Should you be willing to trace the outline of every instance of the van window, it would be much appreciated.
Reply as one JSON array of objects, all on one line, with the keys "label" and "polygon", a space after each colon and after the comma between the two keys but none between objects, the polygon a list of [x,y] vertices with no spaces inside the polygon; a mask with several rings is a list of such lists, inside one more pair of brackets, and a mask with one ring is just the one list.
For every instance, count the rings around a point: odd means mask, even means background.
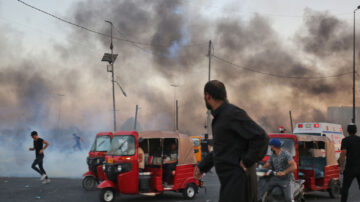
[{"label": "van window", "polygon": [[319,136],[321,136],[321,133],[297,133],[295,134],[306,135]]}]

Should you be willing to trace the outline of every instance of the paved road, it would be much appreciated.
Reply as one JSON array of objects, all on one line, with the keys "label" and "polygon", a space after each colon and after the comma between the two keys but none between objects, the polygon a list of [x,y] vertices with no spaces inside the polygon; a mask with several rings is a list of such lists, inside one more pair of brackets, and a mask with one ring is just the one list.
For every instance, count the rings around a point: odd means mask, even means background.
[{"label": "paved road", "polygon": [[[38,178],[8,178],[0,177],[0,202],[77,202],[99,202],[99,191],[84,191],[81,186],[81,179],[54,178],[50,184],[42,185]],[[216,202],[218,198],[219,183],[215,174],[209,174],[204,177],[207,185],[207,191],[205,194],[205,190],[200,190],[200,192],[193,201],[196,202]],[[180,193],[170,192],[164,194],[161,198],[157,197],[133,196],[121,196],[120,201],[128,202],[149,201],[167,201],[176,202],[185,201]],[[332,202],[339,201],[339,199],[330,199],[327,192],[314,192],[316,193],[307,194],[306,197],[307,201],[326,202]],[[360,201],[360,192],[356,183],[355,180],[351,188],[349,200],[351,202]]]}]

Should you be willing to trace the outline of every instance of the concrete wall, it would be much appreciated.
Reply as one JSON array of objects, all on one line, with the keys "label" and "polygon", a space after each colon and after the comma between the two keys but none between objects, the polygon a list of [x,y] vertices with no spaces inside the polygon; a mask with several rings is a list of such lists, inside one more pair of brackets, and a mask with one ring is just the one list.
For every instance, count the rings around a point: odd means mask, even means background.
[{"label": "concrete wall", "polygon": [[[348,124],[352,122],[352,106],[350,107],[344,106],[340,106],[342,107],[328,107],[327,114],[327,121],[330,123],[334,123],[341,124],[344,132],[345,137],[346,136],[348,135],[346,131],[347,127]],[[359,129],[360,123],[360,108],[357,107],[356,110],[356,124],[358,127]]]}]

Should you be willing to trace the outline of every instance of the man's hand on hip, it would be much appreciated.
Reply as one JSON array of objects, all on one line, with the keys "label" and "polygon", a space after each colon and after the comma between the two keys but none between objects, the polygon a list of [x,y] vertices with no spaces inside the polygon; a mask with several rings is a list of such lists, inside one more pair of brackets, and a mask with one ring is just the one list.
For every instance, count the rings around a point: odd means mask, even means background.
[{"label": "man's hand on hip", "polygon": [[240,165],[243,169],[246,173],[247,168],[246,167],[243,163],[243,160],[242,162],[241,160]]}]

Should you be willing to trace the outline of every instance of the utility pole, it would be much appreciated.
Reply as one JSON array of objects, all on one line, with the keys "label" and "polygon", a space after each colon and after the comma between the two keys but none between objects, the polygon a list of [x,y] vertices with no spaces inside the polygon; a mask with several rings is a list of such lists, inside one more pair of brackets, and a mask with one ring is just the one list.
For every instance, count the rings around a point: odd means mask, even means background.
[{"label": "utility pole", "polygon": [[57,126],[58,124],[58,129],[60,129],[61,117],[61,111],[62,99],[60,99],[66,95],[58,93],[57,92],[57,96],[62,97],[58,99],[61,101],[59,102],[58,115],[58,123]]},{"label": "utility pole", "polygon": [[113,47],[113,39],[112,35],[113,29],[113,25],[111,21],[104,21],[110,24],[111,26],[111,42],[110,46],[111,52],[111,64],[109,65],[112,65],[112,85],[113,101],[113,108],[114,124],[114,132],[115,132],[117,127],[116,126],[116,114],[115,97],[115,91],[114,82],[115,84],[114,75],[114,62],[115,58],[114,60]]},{"label": "utility pole", "polygon": [[353,114],[352,123],[356,124],[355,123],[356,119],[356,114],[355,97],[355,82],[356,76],[355,78],[356,70],[355,53],[356,49],[355,46],[356,42],[355,33],[355,19],[356,15],[355,15],[357,10],[360,9],[360,6],[358,6],[354,11],[353,15],[354,20],[353,31]]},{"label": "utility pole", "polygon": [[211,54],[212,43],[210,39],[209,44],[208,52],[209,62],[209,68],[208,77],[208,81],[210,81],[211,77],[211,58],[212,54],[211,56],[212,52]]},{"label": "utility pole", "polygon": [[293,133],[293,124],[292,113],[290,109],[289,113],[290,121],[291,129],[291,133]]},{"label": "utility pole", "polygon": [[178,124],[178,100],[176,100],[176,131],[180,130],[179,129]]},{"label": "utility pole", "polygon": [[[211,51],[212,47],[212,43],[210,39],[209,43],[208,54],[209,59],[208,76],[208,81],[210,81],[211,77],[211,61],[212,53]],[[211,131],[210,123],[211,121],[211,112],[209,109],[207,112],[207,119],[206,128],[208,136],[210,137]]]},{"label": "utility pole", "polygon": [[177,103],[176,92],[176,88],[180,86],[178,85],[174,83],[175,84],[170,84],[170,86],[174,87],[174,129],[176,132],[177,128]]},{"label": "utility pole", "polygon": [[137,122],[138,109],[139,109],[138,105],[136,105],[135,119],[134,128],[134,130],[136,130]]}]

